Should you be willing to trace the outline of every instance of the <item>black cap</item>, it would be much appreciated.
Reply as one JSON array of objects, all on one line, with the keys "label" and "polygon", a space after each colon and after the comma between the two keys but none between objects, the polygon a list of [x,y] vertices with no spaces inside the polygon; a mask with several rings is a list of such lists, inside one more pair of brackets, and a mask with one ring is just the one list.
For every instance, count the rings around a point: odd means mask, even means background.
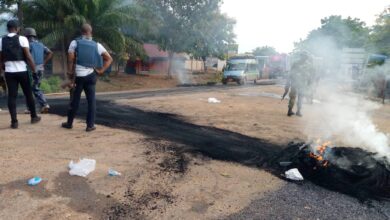
[{"label": "black cap", "polygon": [[9,29],[14,28],[18,28],[19,27],[19,23],[18,20],[14,19],[7,22],[7,28]]}]

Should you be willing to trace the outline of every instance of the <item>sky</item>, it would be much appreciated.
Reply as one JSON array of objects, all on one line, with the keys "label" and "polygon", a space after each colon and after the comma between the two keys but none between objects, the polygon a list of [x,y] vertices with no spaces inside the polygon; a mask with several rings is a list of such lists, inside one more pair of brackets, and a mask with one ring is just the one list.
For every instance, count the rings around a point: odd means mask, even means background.
[{"label": "sky", "polygon": [[359,18],[368,25],[374,25],[376,16],[384,10],[390,4],[390,0],[224,0],[222,7],[223,12],[236,19],[236,23],[235,32],[237,36],[236,40],[239,45],[239,53],[248,52],[257,47],[266,45],[274,47],[280,52],[290,52],[293,48],[295,42],[305,38],[310,31],[319,27],[321,19],[332,15],[340,15],[346,18],[349,16]]}]

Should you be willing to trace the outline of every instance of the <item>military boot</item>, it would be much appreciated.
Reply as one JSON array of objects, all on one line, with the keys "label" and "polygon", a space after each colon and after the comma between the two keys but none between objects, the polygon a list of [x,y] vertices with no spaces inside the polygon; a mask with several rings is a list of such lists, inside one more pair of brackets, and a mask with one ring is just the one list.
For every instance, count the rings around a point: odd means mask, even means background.
[{"label": "military boot", "polygon": [[296,115],[295,114],[290,107],[288,110],[287,116],[291,117],[292,115]]}]

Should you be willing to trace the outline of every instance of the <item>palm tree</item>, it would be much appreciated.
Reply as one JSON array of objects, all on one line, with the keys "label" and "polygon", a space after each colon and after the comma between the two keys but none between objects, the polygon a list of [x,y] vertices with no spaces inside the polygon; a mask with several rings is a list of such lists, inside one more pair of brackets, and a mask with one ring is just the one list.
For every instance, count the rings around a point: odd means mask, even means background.
[{"label": "palm tree", "polygon": [[[108,50],[114,53],[117,57],[121,57],[130,49],[143,49],[139,46],[140,41],[125,35],[122,29],[125,27],[137,28],[139,24],[133,15],[137,8],[131,4],[123,4],[121,0],[31,0],[25,4],[24,10],[26,19],[25,23],[30,26],[35,27],[45,43],[52,47],[60,47],[64,56],[65,54],[67,45],[69,45],[70,41],[79,35],[79,29],[82,24],[86,22],[90,23],[94,29],[94,39],[104,44]],[[63,67],[66,68],[66,59],[63,59]]]},{"label": "palm tree", "polygon": [[70,21],[69,17],[73,17],[73,15],[76,11],[72,1],[44,0],[35,0],[24,4],[25,17],[28,18],[25,22],[26,25],[33,27],[37,30],[38,34],[47,45],[51,47],[59,47],[62,52],[62,66],[65,71],[66,69],[66,60],[65,56],[66,46],[71,38],[74,31],[75,25],[69,25]]},{"label": "palm tree", "polygon": [[[19,20],[22,27],[23,27],[23,10],[21,10],[23,2],[23,0],[0,0],[0,13],[4,13],[16,15]],[[16,5],[16,9],[15,7]]]}]

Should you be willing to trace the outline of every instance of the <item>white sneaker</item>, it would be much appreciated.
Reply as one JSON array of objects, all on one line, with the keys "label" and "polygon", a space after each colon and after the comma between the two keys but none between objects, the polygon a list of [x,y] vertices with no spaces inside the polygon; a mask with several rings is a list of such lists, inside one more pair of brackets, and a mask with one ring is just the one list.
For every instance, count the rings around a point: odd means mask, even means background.
[{"label": "white sneaker", "polygon": [[50,106],[47,104],[41,108],[41,113],[43,114],[47,114],[49,112]]}]

